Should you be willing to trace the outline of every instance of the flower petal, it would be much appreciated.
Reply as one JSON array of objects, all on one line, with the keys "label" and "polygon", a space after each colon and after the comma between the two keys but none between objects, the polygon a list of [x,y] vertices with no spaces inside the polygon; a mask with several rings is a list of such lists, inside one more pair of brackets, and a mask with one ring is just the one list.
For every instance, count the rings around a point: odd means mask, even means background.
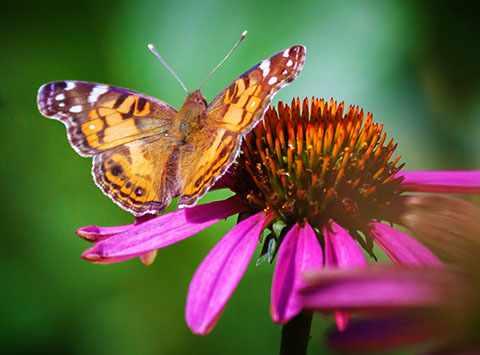
[{"label": "flower petal", "polygon": [[[367,262],[359,246],[348,233],[346,230],[333,221],[331,221],[329,228],[325,227],[323,228],[323,232],[325,243],[325,264],[326,268],[347,268],[367,266]],[[337,327],[342,332],[350,322],[351,316],[349,312],[341,311],[335,311],[334,315]]]},{"label": "flower petal", "polygon": [[301,277],[305,270],[323,268],[323,259],[322,250],[315,233],[312,227],[307,223],[302,228],[297,222],[287,233],[280,245],[278,253],[276,265],[273,277],[271,299],[271,315],[274,322],[282,324],[287,322],[302,311],[303,306],[298,296],[298,290],[305,284]]},{"label": "flower petal", "polygon": [[480,194],[480,170],[475,171],[400,171],[395,177],[403,176],[402,187],[409,191],[432,192],[439,193]]},{"label": "flower petal", "polygon": [[94,246],[86,250],[82,255],[84,259],[98,263],[110,263],[117,262],[132,258],[169,245],[175,243],[193,235],[215,223],[231,215],[240,212],[244,207],[244,203],[233,197],[226,200],[209,203],[179,210],[149,220],[99,242]]},{"label": "flower petal", "polygon": [[430,250],[425,247],[420,243],[405,233],[379,222],[372,222],[369,224],[370,230],[370,236],[389,257],[395,264],[423,266],[437,266],[442,264],[439,258],[433,254]]},{"label": "flower petal", "polygon": [[86,226],[78,229],[75,233],[81,238],[89,242],[95,243],[112,236],[126,231],[134,226],[145,222],[151,219],[156,218],[156,214],[148,214],[138,217],[134,217],[134,224],[125,225],[119,226],[106,227],[90,226]]},{"label": "flower petal", "polygon": [[461,292],[454,286],[458,283],[451,272],[443,268],[421,269],[410,267],[386,266],[382,266],[354,269],[342,269],[320,270],[306,274],[308,286],[301,290],[302,301],[307,308],[318,310],[355,310],[366,311],[387,309],[399,307],[416,307],[429,306],[456,299],[446,294],[445,290],[452,290],[452,292]]},{"label": "flower petal", "polygon": [[262,211],[239,223],[224,236],[208,254],[195,272],[188,291],[186,309],[186,322],[193,333],[204,335],[211,331],[216,323],[224,307],[243,275],[256,248],[261,232],[271,220],[271,215]]},{"label": "flower petal", "polygon": [[122,233],[134,227],[134,224],[128,224],[130,225],[114,226],[110,227],[88,226],[82,227],[78,229],[75,233],[81,238],[89,242],[95,243],[99,241],[110,237],[114,235]]},{"label": "flower petal", "polygon": [[330,222],[330,228],[324,227],[323,229],[323,233],[325,241],[325,266],[328,268],[346,268],[362,266],[366,266],[367,262],[359,246],[348,233],[346,230],[333,221]]}]

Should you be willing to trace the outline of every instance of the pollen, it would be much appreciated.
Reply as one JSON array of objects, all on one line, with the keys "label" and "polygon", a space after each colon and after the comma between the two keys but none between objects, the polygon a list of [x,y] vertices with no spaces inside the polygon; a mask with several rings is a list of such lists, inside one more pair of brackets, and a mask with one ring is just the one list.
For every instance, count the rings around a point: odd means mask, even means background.
[{"label": "pollen", "polygon": [[297,97],[289,107],[280,102],[277,109],[269,108],[262,122],[245,137],[237,163],[231,168],[231,174],[234,179],[232,190],[259,210],[272,209],[286,222],[307,221],[314,227],[321,228],[330,218],[351,229],[373,219],[389,219],[389,205],[403,193],[400,187],[401,179],[394,176],[404,165],[398,165],[400,157],[392,158],[396,147],[393,140],[388,141],[382,125],[373,122],[373,116],[356,106],[345,108],[344,103],[314,99],[301,102]]}]

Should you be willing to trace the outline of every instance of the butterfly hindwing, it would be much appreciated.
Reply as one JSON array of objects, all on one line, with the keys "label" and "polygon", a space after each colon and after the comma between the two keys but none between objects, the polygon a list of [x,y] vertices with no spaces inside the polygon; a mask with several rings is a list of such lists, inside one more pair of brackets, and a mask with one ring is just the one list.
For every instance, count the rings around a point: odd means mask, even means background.
[{"label": "butterfly hindwing", "polygon": [[148,136],[159,135],[166,131],[176,111],[166,103],[151,97],[125,89],[101,84],[75,81],[57,81],[42,86],[39,90],[37,103],[40,111],[44,116],[59,120],[66,125],[68,138],[73,148],[82,156],[92,156],[104,151],[128,142]]},{"label": "butterfly hindwing", "polygon": [[192,143],[181,147],[179,158],[179,169],[181,180],[181,196],[179,200],[179,207],[193,206],[225,172],[235,159],[240,147],[241,137],[238,133],[228,131],[222,128],[212,127],[206,127],[205,129],[192,136]]},{"label": "butterfly hindwing", "polygon": [[177,165],[178,149],[174,141],[152,136],[140,140],[136,140],[114,148],[95,156],[93,162],[92,174],[95,182],[100,189],[116,203],[124,209],[136,215],[142,215],[146,213],[156,213],[165,209],[169,204],[172,198],[178,196],[178,172]]}]

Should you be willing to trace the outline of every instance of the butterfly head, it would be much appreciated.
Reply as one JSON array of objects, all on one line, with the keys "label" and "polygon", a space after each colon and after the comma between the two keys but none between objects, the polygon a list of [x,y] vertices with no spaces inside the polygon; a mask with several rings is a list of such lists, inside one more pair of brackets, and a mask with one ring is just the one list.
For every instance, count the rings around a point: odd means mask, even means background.
[{"label": "butterfly head", "polygon": [[188,95],[184,103],[184,107],[188,107],[192,109],[201,111],[205,111],[208,105],[206,98],[202,95],[200,89],[199,89]]}]

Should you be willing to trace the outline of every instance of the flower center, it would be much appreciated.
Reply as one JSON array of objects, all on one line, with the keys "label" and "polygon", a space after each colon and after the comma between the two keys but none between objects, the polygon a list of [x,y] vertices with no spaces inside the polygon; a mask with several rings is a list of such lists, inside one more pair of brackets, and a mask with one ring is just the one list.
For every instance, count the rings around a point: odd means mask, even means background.
[{"label": "flower center", "polygon": [[306,98],[302,105],[298,98],[292,101],[291,107],[280,102],[277,111],[272,107],[268,110],[263,121],[245,137],[237,163],[230,170],[234,182],[231,189],[257,209],[273,209],[279,217],[288,224],[306,220],[315,228],[320,228],[331,219],[348,229],[356,231],[373,219],[389,220],[391,202],[401,194],[400,179],[394,177],[404,164],[397,167],[400,156],[391,161],[396,146],[391,139],[386,145],[386,133],[382,134],[383,126],[372,122],[372,116],[369,112],[364,119],[364,112],[357,107],[350,106],[344,115],[344,103],[331,102],[312,98],[310,105]]}]

